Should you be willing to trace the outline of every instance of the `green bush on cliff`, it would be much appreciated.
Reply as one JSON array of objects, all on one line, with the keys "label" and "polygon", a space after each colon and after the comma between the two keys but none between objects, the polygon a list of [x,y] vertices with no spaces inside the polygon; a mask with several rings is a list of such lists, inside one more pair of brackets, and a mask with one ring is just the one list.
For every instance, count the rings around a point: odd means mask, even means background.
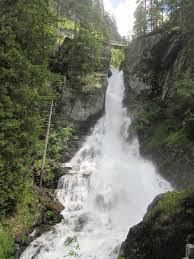
[{"label": "green bush on cliff", "polygon": [[55,160],[55,161],[59,161],[61,156],[62,151],[66,150],[68,146],[68,142],[70,138],[71,138],[73,133],[73,129],[71,128],[63,128],[59,129],[53,129],[51,132],[49,139],[49,148],[48,150],[49,158]]},{"label": "green bush on cliff", "polygon": [[30,183],[26,183],[22,191],[20,199],[16,205],[15,214],[7,219],[8,218],[4,218],[0,223],[0,258],[3,259],[11,259],[14,252],[14,240],[17,236],[17,239],[23,240],[27,234],[29,229],[33,226],[36,216],[38,212],[39,199],[38,194],[36,194],[32,188],[32,186]]},{"label": "green bush on cliff", "polygon": [[178,131],[170,132],[168,136],[164,139],[164,143],[168,145],[168,146],[172,146],[176,145],[176,146],[181,144],[185,142],[185,136],[183,130]]},{"label": "green bush on cliff", "polygon": [[[58,173],[58,162],[60,162],[61,161],[62,153],[68,150],[70,140],[73,135],[73,129],[69,127],[70,128],[51,128],[51,131],[49,136],[49,140],[47,153],[45,165],[44,170],[43,181],[46,187],[50,187],[52,184],[56,174]],[[33,172],[36,177],[36,181],[38,185],[39,183],[39,175],[41,170],[42,162],[42,151],[39,155],[38,159],[34,161],[33,168]],[[42,145],[42,149],[43,151],[43,147]]]},{"label": "green bush on cliff", "polygon": [[10,231],[4,227],[1,223],[0,225],[0,258],[3,259],[13,259],[14,245],[13,239],[12,239]]},{"label": "green bush on cliff", "polygon": [[123,50],[119,49],[114,49],[114,47],[111,51],[111,66],[112,66],[116,68],[120,68],[121,65],[124,60],[125,55]]},{"label": "green bush on cliff", "polygon": [[[183,212],[183,214],[185,209],[184,206],[184,202],[188,199],[194,199],[194,189],[192,188],[190,189],[178,192],[169,192],[162,195],[162,196],[156,204],[151,210],[148,210],[148,212],[145,217],[145,220],[152,220],[153,224],[153,228],[157,227],[161,227],[164,223],[170,222],[176,214]],[[191,212],[193,216],[194,214],[194,208],[189,208],[191,209],[190,214]]]},{"label": "green bush on cliff", "polygon": [[145,134],[144,150],[151,151],[158,150],[162,146],[166,146],[171,149],[175,149],[178,147],[182,149],[190,150],[190,154],[193,153],[192,142],[194,139],[194,109],[193,105],[194,101],[194,90],[193,86],[194,84],[194,80],[192,75],[190,69],[178,74],[173,86],[175,90],[173,94],[166,102],[162,107],[158,104],[152,102],[148,102],[144,107],[144,109],[136,120],[132,124],[134,128],[138,131],[140,135]]},{"label": "green bush on cliff", "polygon": [[[97,39],[96,40],[95,32],[92,31],[87,28],[81,28],[77,36],[74,40],[73,46],[70,54],[71,58],[69,62],[69,68],[70,66],[72,80],[73,80],[73,76],[77,78],[79,83],[80,82],[80,78],[87,75],[99,70],[101,66],[102,48],[102,42]],[[75,88],[79,86],[76,85],[76,81],[72,81],[73,85]]]}]

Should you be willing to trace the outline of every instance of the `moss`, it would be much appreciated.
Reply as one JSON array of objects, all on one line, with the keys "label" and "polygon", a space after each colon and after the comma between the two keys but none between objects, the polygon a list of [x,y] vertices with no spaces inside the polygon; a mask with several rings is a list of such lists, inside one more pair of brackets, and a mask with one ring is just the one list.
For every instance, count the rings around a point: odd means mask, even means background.
[{"label": "moss", "polygon": [[[184,210],[183,205],[185,200],[193,197],[194,200],[194,187],[190,189],[178,192],[169,192],[163,195],[161,199],[157,202],[156,206],[147,213],[145,217],[145,220],[151,220],[153,223],[153,228],[157,228],[157,224],[159,228],[165,223],[171,221],[176,214],[182,212],[180,211]],[[190,212],[194,214],[194,212],[193,208],[189,208]]]},{"label": "moss", "polygon": [[47,212],[46,210],[45,216],[47,220],[51,220],[54,219],[55,215],[53,211],[49,210]]}]

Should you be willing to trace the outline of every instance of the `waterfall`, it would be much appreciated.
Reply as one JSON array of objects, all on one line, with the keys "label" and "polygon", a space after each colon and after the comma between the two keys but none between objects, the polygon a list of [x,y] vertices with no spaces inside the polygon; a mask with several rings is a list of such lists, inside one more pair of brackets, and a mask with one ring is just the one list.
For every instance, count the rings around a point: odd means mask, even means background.
[{"label": "waterfall", "polygon": [[87,137],[82,147],[75,155],[70,162],[72,169],[66,174],[60,178],[56,195],[58,200],[63,204],[65,208],[62,214],[64,218],[62,222],[54,227],[53,230],[41,236],[31,243],[29,247],[22,253],[21,259],[55,259],[70,258],[93,259],[116,259],[121,242],[125,239],[129,228],[140,221],[145,213],[148,205],[157,194],[171,190],[170,184],[158,175],[152,163],[143,159],[139,153],[139,146],[138,139],[134,137],[132,140],[127,140],[128,136],[128,129],[131,122],[126,110],[122,104],[124,93],[123,77],[122,72],[114,71],[109,81],[106,97],[105,108],[105,114],[96,124],[91,135]]}]

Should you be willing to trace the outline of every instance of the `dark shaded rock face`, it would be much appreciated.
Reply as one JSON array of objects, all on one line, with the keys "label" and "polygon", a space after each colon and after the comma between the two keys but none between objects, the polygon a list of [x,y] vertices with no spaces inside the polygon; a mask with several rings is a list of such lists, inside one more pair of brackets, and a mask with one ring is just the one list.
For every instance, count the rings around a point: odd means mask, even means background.
[{"label": "dark shaded rock face", "polygon": [[[176,117],[181,117],[181,112],[177,111],[177,115],[171,115],[170,109],[172,109],[172,101],[176,94],[176,86],[174,83],[178,76],[186,70],[188,66],[188,44],[190,39],[190,35],[175,34],[164,32],[134,40],[131,44],[130,48],[126,51],[126,58],[123,66],[126,89],[126,93],[124,103],[128,108],[133,120],[130,132],[134,133],[133,126],[139,137],[141,154],[145,157],[152,160],[155,164],[159,172],[177,188],[182,189],[187,187],[191,187],[194,183],[194,176],[193,172],[194,164],[194,159],[191,153],[185,145],[181,143],[178,147],[175,145],[166,145],[164,139],[168,137],[172,131],[173,120],[176,120]],[[191,105],[188,103],[188,109],[191,109]],[[144,116],[147,111],[147,117]],[[165,131],[166,136],[163,137]],[[137,127],[137,122],[139,123]]]},{"label": "dark shaded rock face", "polygon": [[131,93],[136,96],[143,95],[144,98],[148,97],[153,99],[154,97],[159,100],[164,100],[166,96],[170,94],[171,86],[170,82],[174,78],[186,61],[186,45],[188,38],[184,35],[170,34],[166,32],[162,33],[159,33],[139,39],[133,41],[130,47],[126,53],[126,57],[124,67],[124,73],[126,86],[128,87],[127,92],[130,96]]},{"label": "dark shaded rock face", "polygon": [[194,232],[194,190],[180,193],[169,193],[162,195],[154,201],[150,208],[149,208],[142,222],[131,228],[125,241],[122,245],[120,251],[120,258],[124,257],[126,259],[180,259],[184,257],[186,244],[188,240],[188,236]]}]

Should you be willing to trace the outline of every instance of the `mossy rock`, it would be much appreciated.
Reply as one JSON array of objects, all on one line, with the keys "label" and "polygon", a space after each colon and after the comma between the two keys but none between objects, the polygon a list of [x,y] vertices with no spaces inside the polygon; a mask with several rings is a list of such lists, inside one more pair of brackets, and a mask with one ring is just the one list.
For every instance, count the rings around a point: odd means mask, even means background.
[{"label": "mossy rock", "polygon": [[155,199],[149,208],[142,222],[130,229],[129,233],[126,240],[122,246],[122,250],[123,256],[127,259],[131,258],[152,259],[163,259],[182,258],[185,254],[185,246],[187,241],[187,237],[194,232],[194,188],[180,192],[169,192],[160,196]]}]

